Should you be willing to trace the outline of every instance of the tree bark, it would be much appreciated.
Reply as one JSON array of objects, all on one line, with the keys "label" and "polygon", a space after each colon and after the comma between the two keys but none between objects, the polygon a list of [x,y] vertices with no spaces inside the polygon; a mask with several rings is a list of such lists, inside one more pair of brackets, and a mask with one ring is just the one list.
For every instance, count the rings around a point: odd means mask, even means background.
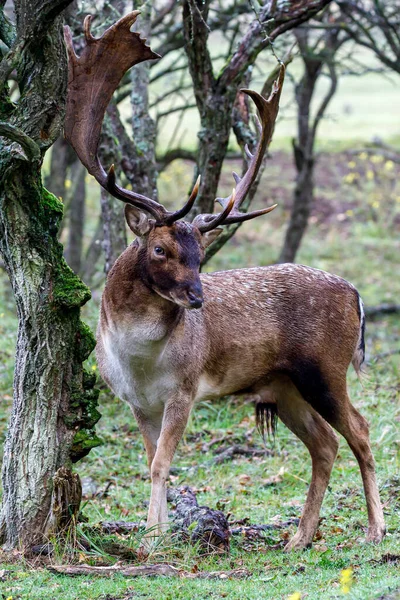
[{"label": "tree bark", "polygon": [[102,246],[104,254],[104,272],[108,274],[114,263],[127,246],[125,223],[123,212],[123,208],[120,201],[111,196],[106,190],[101,189],[101,207],[103,226],[103,237]]},{"label": "tree bark", "polygon": [[[295,258],[308,225],[309,218],[314,199],[314,159],[311,157],[305,157],[300,160],[300,164],[297,171],[295,188],[293,194],[293,204],[289,224],[286,231],[284,243],[279,260],[280,263],[289,262],[294,262]],[[294,154],[302,152],[293,140]]]},{"label": "tree bark", "polygon": [[[112,196],[102,188],[101,191],[101,210],[103,225],[103,240],[102,245],[105,260],[104,267],[105,274],[108,274],[115,261],[126,248],[127,244],[125,221],[122,202]],[[122,158],[122,148],[121,143],[116,142],[119,138],[116,128],[116,123],[120,124],[120,120],[118,110],[115,104],[111,104],[108,108],[103,124],[102,132],[99,149],[99,155],[101,163],[108,169],[112,164],[120,165]]]},{"label": "tree bark", "polygon": [[67,178],[67,170],[73,156],[73,152],[66,141],[61,134],[52,147],[51,153],[50,170],[45,182],[46,187],[51,189],[53,194],[58,198],[65,200],[66,192],[65,182]]},{"label": "tree bark", "polygon": [[[43,0],[32,1],[28,11],[24,2],[15,0],[16,20],[15,42],[0,64],[0,119],[8,124],[9,132],[0,139],[0,251],[12,285],[19,319],[14,378],[14,400],[5,444],[2,475],[3,495],[0,519],[0,539],[8,549],[19,547],[25,548],[42,541],[45,534],[52,501],[53,478],[58,469],[87,454],[91,448],[99,443],[92,429],[99,416],[96,409],[97,394],[93,387],[95,378],[82,369],[82,363],[94,348],[94,339],[88,327],[80,321],[80,308],[90,297],[90,292],[65,263],[57,235],[63,208],[62,203],[42,186],[41,167],[44,153],[58,136],[63,116],[67,74],[66,59],[59,14],[69,2],[60,0],[49,3]],[[21,94],[17,105],[10,101],[6,80],[9,72],[15,66]]]},{"label": "tree bark", "polygon": [[[309,44],[309,31],[305,28],[294,31],[304,66],[304,74],[296,87],[295,96],[298,109],[297,118],[297,139],[293,141],[293,153],[297,174],[290,220],[285,236],[284,242],[278,262],[282,263],[294,261],[307,227],[314,200],[314,176],[315,156],[314,149],[317,130],[327,108],[336,91],[337,85],[337,80],[334,62],[335,54],[348,37],[340,35],[340,28],[327,30],[322,35],[317,43],[313,42],[313,48]],[[331,82],[329,90],[319,106],[314,118],[311,118],[311,105],[315,91],[317,82],[325,65],[328,65]],[[321,51],[317,52],[317,44],[323,40]],[[328,10],[325,14],[329,17]]]},{"label": "tree bark", "polygon": [[85,255],[84,262],[82,269],[82,280],[91,288],[94,282],[93,281],[96,271],[96,267],[102,253],[103,231],[103,224],[102,217],[100,214],[97,224],[96,229]]},{"label": "tree bark", "polygon": [[79,161],[70,169],[76,172],[76,178],[73,183],[72,195],[70,195],[69,210],[69,218],[68,241],[65,254],[67,262],[75,274],[81,274],[82,253],[85,217],[86,186],[85,185],[86,170]]},{"label": "tree bark", "polygon": [[[131,168],[136,192],[156,200],[158,199],[157,182],[157,173],[155,153],[156,131],[155,124],[149,113],[149,104],[148,89],[151,64],[147,61],[134,66],[131,71],[131,97],[132,121],[133,153],[130,157]],[[134,0],[133,5],[134,9],[141,7],[141,13],[139,21],[136,27],[143,37],[150,41],[151,29],[151,23],[152,3],[143,4],[142,0]]]}]

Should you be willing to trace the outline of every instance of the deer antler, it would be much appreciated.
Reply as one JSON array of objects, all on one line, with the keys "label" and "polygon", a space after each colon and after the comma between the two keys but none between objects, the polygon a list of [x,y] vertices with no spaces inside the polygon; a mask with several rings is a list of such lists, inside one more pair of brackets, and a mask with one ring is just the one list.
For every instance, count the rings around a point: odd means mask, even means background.
[{"label": "deer antler", "polygon": [[64,28],[65,37],[69,58],[69,75],[65,127],[65,136],[86,168],[106,190],[119,199],[149,213],[159,222],[172,222],[186,215],[194,204],[199,187],[197,182],[189,199],[183,208],[173,213],[169,212],[160,203],[142,195],[122,188],[117,185],[113,165],[107,174],[100,162],[97,153],[103,118],[108,105],[115,90],[126,71],[134,65],[148,59],[156,59],[160,56],[153,52],[140,37],[138,33],[131,32],[130,28],[136,20],[141,11],[133,11],[116,22],[99,38],[95,39],[90,32],[91,16],[85,17],[84,26],[86,45],[79,58],[75,52],[69,27]]},{"label": "deer antler", "polygon": [[[232,172],[236,183],[236,188],[230,196],[216,199],[224,209],[222,213],[215,215],[198,215],[194,221],[200,231],[205,232],[210,230],[221,224],[226,225],[249,220],[272,211],[277,205],[244,214],[239,210],[251,186],[255,180],[265,152],[270,143],[274,129],[275,122],[279,108],[279,103],[285,72],[285,68],[282,64],[278,79],[274,82],[272,92],[267,100],[255,91],[246,89],[240,90],[252,98],[258,110],[260,117],[257,122],[260,133],[260,138],[254,156],[246,146],[245,150],[249,161],[248,169],[242,178],[236,173]],[[226,209],[233,204],[232,210],[226,213]],[[222,220],[221,215],[227,214]]]}]

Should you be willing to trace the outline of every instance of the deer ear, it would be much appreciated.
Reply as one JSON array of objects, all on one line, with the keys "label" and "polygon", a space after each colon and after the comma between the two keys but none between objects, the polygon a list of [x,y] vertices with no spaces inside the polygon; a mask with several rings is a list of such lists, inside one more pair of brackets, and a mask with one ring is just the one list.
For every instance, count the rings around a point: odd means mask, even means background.
[{"label": "deer ear", "polygon": [[216,228],[208,232],[202,233],[201,237],[202,241],[202,245],[205,250],[219,235],[223,230],[222,228]]},{"label": "deer ear", "polygon": [[141,237],[147,234],[150,230],[152,226],[150,219],[141,211],[133,206],[126,203],[125,208],[125,218],[128,225],[132,232],[137,236]]}]

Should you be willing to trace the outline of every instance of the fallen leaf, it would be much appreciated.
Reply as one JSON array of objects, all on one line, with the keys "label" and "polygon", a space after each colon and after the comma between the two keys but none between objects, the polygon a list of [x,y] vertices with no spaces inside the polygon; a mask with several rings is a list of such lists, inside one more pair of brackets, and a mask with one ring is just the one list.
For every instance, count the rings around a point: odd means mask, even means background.
[{"label": "fallen leaf", "polygon": [[251,478],[249,475],[242,473],[244,474],[239,475],[239,478],[238,478],[240,485],[246,486],[247,485],[251,485]]}]

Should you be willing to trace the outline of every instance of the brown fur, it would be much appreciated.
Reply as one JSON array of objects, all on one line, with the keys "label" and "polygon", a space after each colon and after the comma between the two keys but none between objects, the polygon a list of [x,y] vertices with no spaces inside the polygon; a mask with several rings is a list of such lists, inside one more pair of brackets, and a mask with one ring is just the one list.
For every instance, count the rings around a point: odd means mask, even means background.
[{"label": "brown fur", "polygon": [[[101,373],[117,394],[130,403],[144,437],[152,479],[152,489],[147,528],[163,527],[167,518],[165,491],[169,468],[194,402],[201,399],[211,399],[248,390],[268,405],[267,428],[273,425],[273,405],[282,421],[306,444],[312,459],[313,475],[298,532],[288,545],[288,550],[310,546],[318,521],[319,512],[337,450],[337,436],[332,432],[331,425],[346,438],[360,465],[367,500],[370,540],[380,541],[384,533],[383,516],[376,484],[366,422],[350,403],[346,389],[346,373],[352,360],[358,365],[362,314],[358,294],[353,286],[337,276],[299,265],[280,265],[198,275],[206,242],[194,226],[178,222],[169,227],[154,227],[128,248],[117,261],[109,276],[103,296],[98,334],[97,356]],[[203,302],[202,308],[189,311],[189,292],[194,289]],[[166,255],[161,261],[154,253],[154,247],[162,245]]]}]

